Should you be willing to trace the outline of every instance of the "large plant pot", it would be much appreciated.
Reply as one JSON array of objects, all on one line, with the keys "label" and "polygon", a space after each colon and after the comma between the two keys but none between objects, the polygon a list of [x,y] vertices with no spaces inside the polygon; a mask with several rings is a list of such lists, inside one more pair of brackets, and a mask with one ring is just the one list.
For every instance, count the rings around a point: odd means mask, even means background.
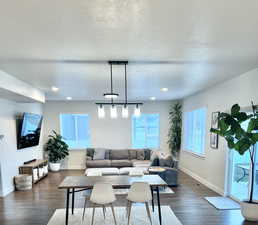
[{"label": "large plant pot", "polygon": [[50,163],[52,162],[49,163],[50,169],[51,171],[55,172],[60,171],[61,163]]},{"label": "large plant pot", "polygon": [[244,218],[249,221],[258,221],[258,203],[241,202],[241,212]]}]

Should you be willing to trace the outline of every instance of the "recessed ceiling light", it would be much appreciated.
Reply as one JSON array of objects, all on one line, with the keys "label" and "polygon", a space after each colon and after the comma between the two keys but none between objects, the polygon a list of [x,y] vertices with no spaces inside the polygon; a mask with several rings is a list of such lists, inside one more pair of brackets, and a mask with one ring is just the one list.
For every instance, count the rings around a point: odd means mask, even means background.
[{"label": "recessed ceiling light", "polygon": [[66,97],[67,100],[72,100],[72,97]]},{"label": "recessed ceiling light", "polygon": [[161,88],[161,91],[166,92],[168,91],[168,88]]},{"label": "recessed ceiling light", "polygon": [[51,88],[53,92],[56,92],[60,89],[58,87],[52,86]]},{"label": "recessed ceiling light", "polygon": [[156,97],[150,97],[150,100],[154,101],[155,99],[156,101]]}]

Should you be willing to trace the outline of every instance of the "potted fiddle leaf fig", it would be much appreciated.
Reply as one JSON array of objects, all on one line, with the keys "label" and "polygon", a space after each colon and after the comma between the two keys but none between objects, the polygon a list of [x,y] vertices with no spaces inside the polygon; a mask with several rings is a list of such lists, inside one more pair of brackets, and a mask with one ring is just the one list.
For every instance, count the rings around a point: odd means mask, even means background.
[{"label": "potted fiddle leaf fig", "polygon": [[67,156],[69,155],[68,145],[64,142],[61,135],[54,131],[53,132],[54,133],[53,135],[49,135],[49,139],[46,144],[45,146],[45,150],[48,154],[50,170],[56,172],[60,170],[61,163],[59,162]]},{"label": "potted fiddle leaf fig", "polygon": [[[233,105],[230,113],[220,113],[218,120],[218,129],[211,128],[211,132],[215,133],[222,137],[224,137],[227,142],[229,148],[236,150],[241,156],[248,151],[250,159],[251,164],[250,173],[250,183],[251,181],[249,197],[246,201],[241,201],[241,212],[245,219],[251,221],[258,221],[258,203],[254,201],[254,192],[255,170],[255,157],[256,145],[258,141],[258,114],[254,105],[252,101],[252,113],[248,114],[245,112],[241,111],[240,106],[237,104]],[[245,121],[249,122],[247,128],[242,125]]]}]

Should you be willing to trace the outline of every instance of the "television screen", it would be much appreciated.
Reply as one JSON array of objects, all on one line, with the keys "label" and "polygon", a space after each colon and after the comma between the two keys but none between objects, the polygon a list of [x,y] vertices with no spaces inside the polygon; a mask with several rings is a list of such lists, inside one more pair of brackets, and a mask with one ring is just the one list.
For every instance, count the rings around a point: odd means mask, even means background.
[{"label": "television screen", "polygon": [[37,114],[29,113],[24,113],[23,118],[21,122],[19,131],[18,136],[17,148],[20,149],[26,148],[29,147],[36,146],[39,144],[40,134],[41,132],[42,116]]}]

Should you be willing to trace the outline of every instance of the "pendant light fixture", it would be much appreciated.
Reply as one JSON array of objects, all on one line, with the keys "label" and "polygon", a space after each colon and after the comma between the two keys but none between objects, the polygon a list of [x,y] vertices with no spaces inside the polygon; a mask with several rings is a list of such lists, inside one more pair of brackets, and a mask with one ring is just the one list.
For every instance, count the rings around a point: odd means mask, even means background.
[{"label": "pendant light fixture", "polygon": [[135,107],[134,112],[134,116],[139,117],[140,117],[141,113],[139,105],[137,104]]},{"label": "pendant light fixture", "polygon": [[98,108],[98,117],[100,118],[104,118],[105,117],[105,113],[104,106],[103,105],[99,105]]},{"label": "pendant light fixture", "polygon": [[[110,107],[110,116],[113,120],[114,119],[118,117],[117,109],[117,106],[122,106],[122,118],[128,118],[129,116],[129,107],[127,106],[133,105],[135,106],[134,113],[134,115],[138,117],[141,115],[140,106],[144,104],[140,102],[128,102],[127,81],[127,67],[128,61],[109,61],[110,67],[110,91],[109,93],[105,93],[102,95],[106,98],[111,100],[111,102],[102,102],[96,103],[98,106],[98,117],[100,118],[104,118],[105,116],[105,112],[104,105],[109,105]],[[118,98],[119,94],[113,92],[113,65],[124,65],[124,72],[125,70],[124,76],[124,80],[125,98],[124,102],[114,102],[114,99]]]}]

